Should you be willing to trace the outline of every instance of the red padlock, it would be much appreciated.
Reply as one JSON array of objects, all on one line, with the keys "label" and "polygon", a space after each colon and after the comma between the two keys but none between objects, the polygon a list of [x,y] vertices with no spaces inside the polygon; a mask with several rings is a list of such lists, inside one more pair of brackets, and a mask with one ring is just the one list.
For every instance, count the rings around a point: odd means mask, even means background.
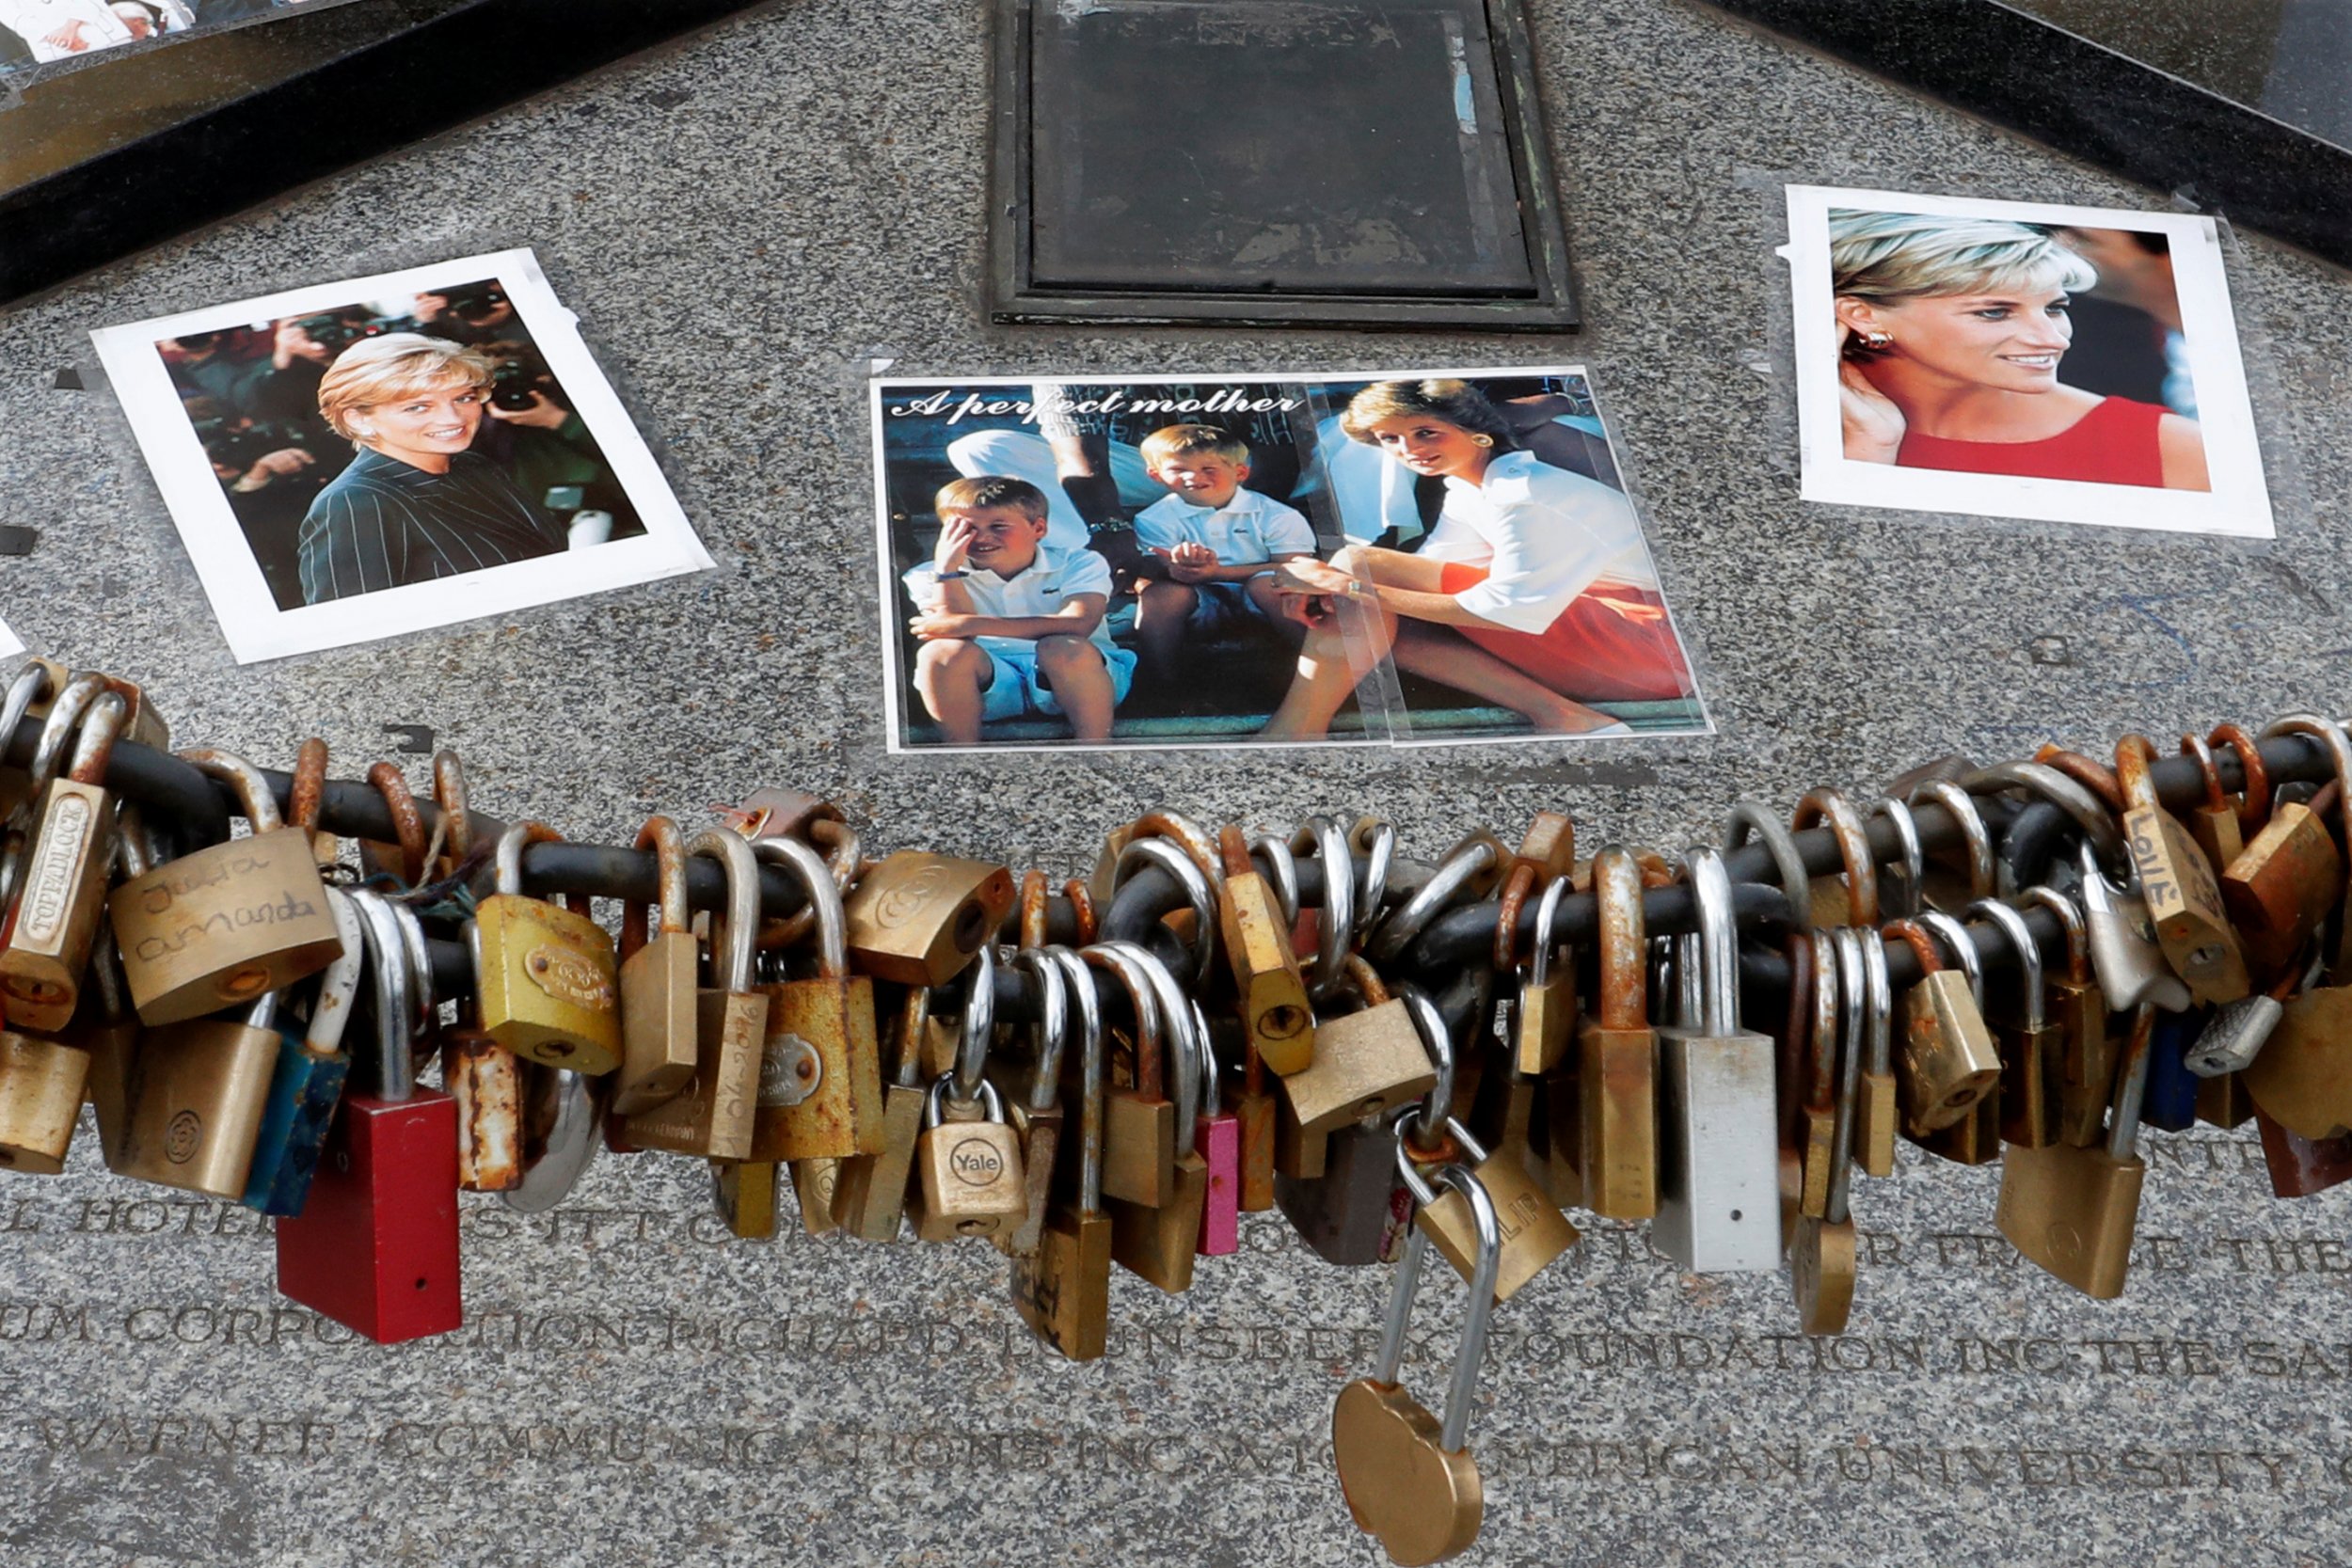
[{"label": "red padlock", "polygon": [[404,923],[416,917],[370,893],[349,895],[361,915],[373,974],[378,1038],[377,1078],[370,1092],[345,1092],[302,1214],[277,1221],[278,1288],[284,1295],[380,1343],[390,1344],[456,1330],[462,1323],[457,1202],[457,1118],[452,1096],[415,1085],[411,1045],[418,986],[430,986],[430,976],[412,974]]}]

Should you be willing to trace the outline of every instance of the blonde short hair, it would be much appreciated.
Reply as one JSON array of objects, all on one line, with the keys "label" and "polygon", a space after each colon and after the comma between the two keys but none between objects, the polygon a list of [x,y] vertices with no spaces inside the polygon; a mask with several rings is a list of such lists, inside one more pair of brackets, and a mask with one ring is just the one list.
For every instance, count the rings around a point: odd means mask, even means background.
[{"label": "blonde short hair", "polygon": [[1181,423],[1155,430],[1138,445],[1148,468],[1154,468],[1168,459],[1185,453],[1208,452],[1237,466],[1248,463],[1251,450],[1246,441],[1218,427],[1198,423]]},{"label": "blonde short hair", "polygon": [[360,440],[347,421],[352,413],[424,392],[458,386],[480,389],[492,386],[493,365],[483,354],[463,345],[416,333],[391,333],[361,340],[344,350],[326,370],[316,393],[320,413],[334,431],[346,439]]},{"label": "blonde short hair", "polygon": [[1975,294],[2010,288],[2052,285],[2072,293],[2089,289],[2098,281],[2095,268],[2042,229],[2010,220],[1834,209],[1828,214],[1834,294],[1869,301],[1897,302],[1915,298]]},{"label": "blonde short hair", "polygon": [[1033,483],[1009,476],[984,475],[961,478],[942,487],[935,495],[934,513],[944,518],[953,513],[965,513],[1010,507],[1033,522],[1046,521],[1050,507],[1045,494]]}]

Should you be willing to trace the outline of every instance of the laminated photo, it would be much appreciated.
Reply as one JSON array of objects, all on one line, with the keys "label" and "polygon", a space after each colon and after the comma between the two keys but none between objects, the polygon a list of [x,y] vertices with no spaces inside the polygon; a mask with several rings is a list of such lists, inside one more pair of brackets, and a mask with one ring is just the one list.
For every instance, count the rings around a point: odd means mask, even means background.
[{"label": "laminated photo", "polygon": [[54,75],[78,65],[97,63],[113,52],[135,44],[164,44],[286,17],[315,12],[356,0],[0,0],[0,81]]},{"label": "laminated photo", "polygon": [[94,332],[98,352],[235,656],[242,663],[359,642],[708,568],[711,563],[659,467],[528,249],[516,249],[219,306]]},{"label": "laminated photo", "polygon": [[872,383],[886,708],[893,750],[1559,740],[1707,732],[1708,720],[1584,371],[1560,368],[1296,375],[886,380]]},{"label": "laminated photo", "polygon": [[2273,518],[2215,220],[2202,216],[1809,186],[1788,187],[1804,499],[1942,513],[2271,539]]}]

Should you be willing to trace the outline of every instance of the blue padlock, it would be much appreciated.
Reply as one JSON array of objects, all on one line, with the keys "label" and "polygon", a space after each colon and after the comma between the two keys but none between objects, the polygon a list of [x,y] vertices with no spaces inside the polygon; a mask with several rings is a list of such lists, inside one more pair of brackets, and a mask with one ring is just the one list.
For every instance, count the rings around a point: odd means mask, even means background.
[{"label": "blue padlock", "polygon": [[324,889],[343,950],[326,970],[307,1027],[298,1033],[292,1025],[279,1025],[280,1044],[242,1204],[266,1214],[289,1217],[302,1212],[349,1069],[349,1057],[341,1049],[342,1035],[356,1001],[364,948],[358,914],[340,888]]},{"label": "blue padlock", "polygon": [[2144,1127],[2177,1132],[2195,1126],[2200,1080],[2186,1066],[2186,1053],[2196,1044],[2210,1017],[2211,1008],[2194,1007],[2182,1011],[2158,1011],[2151,1045],[2141,1117]]}]

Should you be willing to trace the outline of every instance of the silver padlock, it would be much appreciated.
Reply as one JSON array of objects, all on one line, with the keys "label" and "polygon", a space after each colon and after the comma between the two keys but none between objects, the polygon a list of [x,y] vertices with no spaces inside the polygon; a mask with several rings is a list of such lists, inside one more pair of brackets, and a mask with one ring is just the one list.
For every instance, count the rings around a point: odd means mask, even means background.
[{"label": "silver padlock", "polygon": [[1777,1271],[1782,1259],[1775,1117],[1775,1048],[1769,1037],[1740,1031],[1738,1019],[1737,935],[1731,885],[1719,851],[1700,847],[1686,853],[1685,866],[1698,913],[1699,933],[1682,939],[1677,970],[1687,1008],[1695,995],[1698,1010],[1660,1032],[1658,1090],[1660,1116],[1659,1201],[1650,1234],[1654,1244],[1689,1273]]},{"label": "silver padlock", "polygon": [[2111,1010],[2129,1011],[2147,1001],[2165,1012],[2184,1012],[2194,1004],[2189,989],[2167,962],[2156,941],[2153,924],[2135,880],[2122,888],[2109,880],[2100,864],[2095,847],[2087,841],[2079,847],[2082,898],[2093,968]]},{"label": "silver padlock", "polygon": [[2183,1054],[2188,1071],[2201,1078],[2217,1078],[2246,1069],[2258,1057],[2283,1016],[2285,998],[2317,982],[2325,969],[2324,955],[2315,955],[2308,968],[2282,980],[2270,993],[2258,992],[2216,1007],[2197,1038]]}]

